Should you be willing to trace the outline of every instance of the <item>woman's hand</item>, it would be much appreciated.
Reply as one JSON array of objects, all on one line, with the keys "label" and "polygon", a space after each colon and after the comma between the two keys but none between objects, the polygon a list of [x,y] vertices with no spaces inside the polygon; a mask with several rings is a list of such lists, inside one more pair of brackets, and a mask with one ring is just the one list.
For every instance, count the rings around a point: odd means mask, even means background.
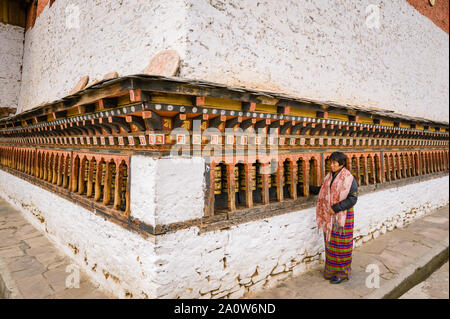
[{"label": "woman's hand", "polygon": [[336,213],[334,211],[330,206],[329,211],[329,212],[332,216],[333,215]]}]

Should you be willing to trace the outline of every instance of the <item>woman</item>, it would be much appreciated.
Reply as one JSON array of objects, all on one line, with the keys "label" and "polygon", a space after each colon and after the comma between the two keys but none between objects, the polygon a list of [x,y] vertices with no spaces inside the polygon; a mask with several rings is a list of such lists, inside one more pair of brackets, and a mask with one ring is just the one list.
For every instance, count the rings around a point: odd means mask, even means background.
[{"label": "woman", "polygon": [[325,176],[322,187],[310,186],[310,192],[313,194],[319,194],[317,202],[316,213],[318,228],[323,230],[324,234],[326,260],[325,264],[324,277],[329,280],[333,284],[338,284],[348,279],[351,271],[351,261],[352,261],[354,214],[353,207],[357,200],[358,185],[355,178],[346,167],[346,156],[340,152],[333,152],[329,158],[331,171]]}]

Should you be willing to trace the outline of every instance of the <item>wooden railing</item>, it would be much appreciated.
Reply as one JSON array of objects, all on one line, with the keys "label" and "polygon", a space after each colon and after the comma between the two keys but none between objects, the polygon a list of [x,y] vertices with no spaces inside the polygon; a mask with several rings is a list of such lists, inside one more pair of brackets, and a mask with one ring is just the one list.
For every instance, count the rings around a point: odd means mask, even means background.
[{"label": "wooden railing", "polygon": [[[323,180],[324,175],[330,172],[329,161],[330,152],[325,153],[306,153],[300,154],[278,155],[262,159],[247,157],[233,161],[215,158],[210,162],[209,189],[209,195],[207,200],[205,213],[208,217],[221,212],[227,212],[252,207],[256,204],[268,204],[301,197],[309,197],[309,185],[320,186]],[[366,185],[383,183],[405,178],[434,173],[448,170],[448,150],[432,150],[418,151],[406,150],[408,151],[345,152],[347,159],[347,167],[355,177],[359,185]]]},{"label": "wooden railing", "polygon": [[34,180],[52,184],[71,193],[80,195],[103,206],[129,215],[130,210],[129,195],[129,156],[106,154],[77,152],[73,151],[26,147],[0,146],[0,165],[20,172],[34,178]]}]

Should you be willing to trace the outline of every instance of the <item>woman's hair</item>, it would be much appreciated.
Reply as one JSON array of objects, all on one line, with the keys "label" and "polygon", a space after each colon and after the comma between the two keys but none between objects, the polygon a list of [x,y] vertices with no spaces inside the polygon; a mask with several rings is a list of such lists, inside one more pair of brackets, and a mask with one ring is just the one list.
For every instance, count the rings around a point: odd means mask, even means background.
[{"label": "woman's hair", "polygon": [[330,156],[329,160],[331,161],[335,161],[339,163],[339,165],[343,165],[345,168],[347,164],[347,158],[345,154],[341,152],[333,152]]}]

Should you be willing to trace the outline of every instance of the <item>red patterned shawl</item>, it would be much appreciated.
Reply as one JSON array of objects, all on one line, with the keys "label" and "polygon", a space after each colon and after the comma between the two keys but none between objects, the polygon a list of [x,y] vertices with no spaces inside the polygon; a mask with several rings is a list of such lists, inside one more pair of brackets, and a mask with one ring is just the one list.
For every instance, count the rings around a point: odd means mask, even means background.
[{"label": "red patterned shawl", "polygon": [[318,228],[323,230],[326,235],[327,241],[330,241],[332,226],[337,222],[340,227],[344,227],[346,218],[346,211],[340,211],[334,215],[330,214],[329,210],[331,206],[347,198],[353,181],[353,176],[349,170],[343,167],[335,178],[330,189],[330,185],[332,178],[332,172],[328,173],[325,178],[319,193],[316,208],[316,217]]}]

